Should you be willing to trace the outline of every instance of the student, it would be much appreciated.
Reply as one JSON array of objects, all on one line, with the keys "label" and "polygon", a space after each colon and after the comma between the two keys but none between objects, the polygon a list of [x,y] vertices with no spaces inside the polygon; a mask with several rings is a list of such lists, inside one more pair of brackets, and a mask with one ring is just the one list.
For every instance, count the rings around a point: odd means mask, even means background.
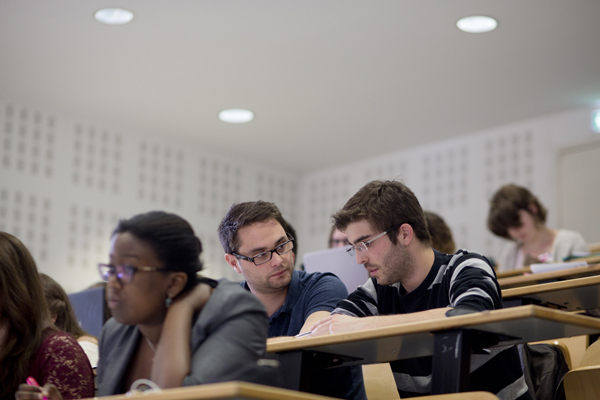
[{"label": "student", "polygon": [[347,237],[345,233],[341,231],[334,225],[330,231],[329,238],[328,242],[329,248],[336,248],[348,246],[349,244]]},{"label": "student", "polygon": [[[269,330],[269,337],[291,336],[308,331],[309,327],[332,311],[339,300],[347,296],[347,291],[343,283],[335,275],[328,273],[310,273],[294,270],[294,260],[293,251],[295,238],[285,231],[286,222],[275,204],[263,201],[234,204],[220,223],[218,230],[221,243],[225,252],[225,259],[234,270],[244,276],[245,280],[242,285],[259,299],[267,310]],[[335,376],[335,385],[330,379],[322,386],[318,385],[315,393],[345,398],[366,398],[359,368],[341,368],[324,376]]]},{"label": "student", "polygon": [[26,384],[27,377],[33,377],[38,384],[66,399],[94,397],[94,382],[92,370],[86,355],[71,335],[57,330],[52,324],[45,299],[42,284],[34,260],[27,249],[16,237],[4,232],[0,232],[0,399],[5,400],[26,397],[31,387]]},{"label": "student", "polygon": [[435,213],[428,211],[424,211],[424,215],[427,223],[427,228],[432,240],[432,247],[442,253],[451,254],[455,253],[456,249],[451,230],[450,229],[442,217]]},{"label": "student", "polygon": [[584,239],[579,233],[566,230],[556,230],[548,228],[545,224],[547,211],[539,201],[528,189],[513,184],[509,184],[500,188],[491,199],[490,209],[488,217],[488,227],[492,233],[500,237],[514,241],[503,248],[498,260],[498,271],[506,271],[521,268],[532,263],[549,262],[562,262],[564,258],[569,256],[576,252],[587,252],[588,248]]},{"label": "student", "polygon": [[[320,321],[311,328],[313,336],[389,326],[441,317],[455,313],[472,312],[502,308],[501,293],[492,268],[485,257],[473,252],[461,250],[451,255],[441,253],[431,248],[431,240],[420,204],[410,189],[398,181],[373,181],[361,188],[332,218],[336,226],[347,233],[351,246],[348,253],[369,271],[371,278],[345,299],[340,301],[331,316]],[[516,346],[490,348],[488,355],[473,355],[469,389],[493,392],[502,399],[528,399],[528,388],[525,383]],[[431,389],[431,356],[391,362],[392,369],[401,398],[429,394]]]},{"label": "student", "polygon": [[199,257],[203,248],[189,223],[178,216],[162,212],[149,212],[119,222],[113,233],[110,245],[110,264],[99,264],[100,276],[107,282],[106,298],[113,317],[103,327],[100,339],[100,358],[98,368],[98,396],[127,393],[135,381],[148,378],[161,388],[168,388],[242,379],[265,353],[267,333],[264,307],[257,299],[234,283],[223,280],[219,282],[197,276],[202,266]]},{"label": "student", "polygon": [[71,334],[77,341],[84,351],[90,362],[92,368],[96,368],[98,361],[98,342],[97,338],[84,331],[79,324],[71,303],[65,291],[56,281],[46,274],[40,273],[41,282],[44,288],[44,294],[49,308],[52,321],[57,328],[62,331]]}]

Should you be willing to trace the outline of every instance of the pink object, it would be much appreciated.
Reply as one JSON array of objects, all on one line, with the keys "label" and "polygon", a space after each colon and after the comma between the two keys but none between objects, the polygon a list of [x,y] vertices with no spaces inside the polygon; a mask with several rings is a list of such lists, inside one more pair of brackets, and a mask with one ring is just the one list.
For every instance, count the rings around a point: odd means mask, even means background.
[{"label": "pink object", "polygon": [[[40,386],[36,380],[32,377],[31,376],[26,379],[26,383],[31,386],[33,386],[40,387]],[[47,396],[43,396],[43,400],[48,400],[48,398]]]}]

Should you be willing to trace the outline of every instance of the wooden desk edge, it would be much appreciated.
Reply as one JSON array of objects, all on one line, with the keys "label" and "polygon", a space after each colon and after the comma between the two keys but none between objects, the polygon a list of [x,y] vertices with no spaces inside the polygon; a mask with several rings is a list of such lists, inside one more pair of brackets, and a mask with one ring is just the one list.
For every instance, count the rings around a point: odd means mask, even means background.
[{"label": "wooden desk edge", "polygon": [[591,264],[591,265],[566,269],[563,270],[527,275],[516,276],[498,279],[498,282],[501,287],[516,285],[524,285],[543,280],[556,279],[572,276],[584,275],[588,273],[600,272],[600,264]]},{"label": "wooden desk edge", "polygon": [[502,295],[503,299],[512,298],[522,296],[538,294],[567,289],[572,289],[600,284],[600,275],[596,276],[579,278],[575,278],[563,281],[540,284],[506,289],[502,290]]},{"label": "wooden desk edge", "polygon": [[380,328],[309,338],[293,339],[271,343],[267,339],[267,351],[273,353],[311,348],[312,349],[327,345],[383,338],[393,336],[440,331],[505,321],[511,319],[522,319],[532,317],[556,321],[593,328],[600,329],[600,319],[565,312],[534,305],[527,305],[497,310],[487,311],[458,316],[439,318],[435,319]]},{"label": "wooden desk edge", "polygon": [[165,389],[160,392],[153,393],[143,392],[129,395],[124,394],[92,398],[94,399],[119,400],[143,399],[152,400],[189,400],[212,399],[230,399],[236,397],[241,397],[250,399],[265,400],[334,400],[329,397],[284,389],[269,386],[237,381],[218,383],[168,389]]}]

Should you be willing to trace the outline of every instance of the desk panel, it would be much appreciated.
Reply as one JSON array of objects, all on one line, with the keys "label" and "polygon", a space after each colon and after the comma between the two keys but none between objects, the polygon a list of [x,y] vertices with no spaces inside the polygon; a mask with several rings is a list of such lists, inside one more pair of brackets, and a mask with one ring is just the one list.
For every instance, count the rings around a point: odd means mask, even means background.
[{"label": "desk panel", "polygon": [[564,309],[568,311],[587,310],[595,309],[600,307],[600,276],[592,276],[583,278],[571,279],[563,281],[502,290],[503,299],[505,306],[517,305],[530,303],[537,304]]},{"label": "desk panel", "polygon": [[600,275],[600,264],[594,264],[586,267],[577,267],[569,269],[557,271],[533,274],[509,277],[498,279],[498,283],[502,289],[525,286],[541,283],[545,281],[551,281],[564,280],[584,277],[589,276],[596,276]]},{"label": "desk panel", "polygon": [[[100,397],[101,399],[112,400],[130,400],[134,399],[155,400],[215,400],[219,399],[236,400],[335,400],[334,398],[267,386],[243,382],[232,381],[234,382],[217,383],[169,389],[165,389],[157,393],[142,392],[128,395],[117,395]],[[93,398],[93,400],[97,400],[100,398]]]},{"label": "desk panel", "polygon": [[570,314],[563,311],[550,309],[538,306],[530,305],[438,319],[383,328],[311,338],[303,338],[274,341],[267,340],[267,352],[278,353],[295,350],[303,350],[329,354],[333,357],[340,356],[346,358],[341,364],[349,365],[391,361],[416,357],[433,355],[435,333],[455,329],[466,329],[498,335],[497,345],[504,345],[591,334],[600,332],[600,319],[579,315]]}]

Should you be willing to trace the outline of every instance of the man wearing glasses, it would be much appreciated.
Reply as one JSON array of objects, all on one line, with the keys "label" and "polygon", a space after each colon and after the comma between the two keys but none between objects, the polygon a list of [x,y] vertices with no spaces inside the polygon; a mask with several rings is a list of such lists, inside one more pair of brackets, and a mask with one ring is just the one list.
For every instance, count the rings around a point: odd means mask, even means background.
[{"label": "man wearing glasses", "polygon": [[[431,239],[422,209],[416,197],[408,187],[397,181],[373,181],[363,187],[332,217],[336,226],[347,233],[350,244],[349,253],[370,272],[370,279],[337,305],[331,316],[320,321],[311,328],[313,336],[388,326],[464,313],[502,308],[501,292],[490,262],[480,254],[463,250],[451,255],[438,252],[431,247]],[[530,399],[522,372],[518,352],[515,346],[488,349],[487,355],[473,355],[469,391],[480,390],[495,393],[502,399]],[[401,399],[431,393],[431,357],[393,361],[391,366]]]},{"label": "man wearing glasses", "polygon": [[[244,276],[245,280],[242,285],[253,293],[265,306],[269,320],[269,337],[292,336],[308,331],[308,328],[319,320],[329,315],[339,301],[347,297],[347,290],[339,278],[329,273],[310,273],[294,270],[294,239],[284,228],[287,224],[276,205],[265,201],[257,201],[234,204],[220,223],[218,230],[220,241],[226,254],[225,259],[234,270]],[[314,393],[347,399],[366,399],[360,368],[346,367],[315,376],[314,380],[323,384],[316,383]]]}]

